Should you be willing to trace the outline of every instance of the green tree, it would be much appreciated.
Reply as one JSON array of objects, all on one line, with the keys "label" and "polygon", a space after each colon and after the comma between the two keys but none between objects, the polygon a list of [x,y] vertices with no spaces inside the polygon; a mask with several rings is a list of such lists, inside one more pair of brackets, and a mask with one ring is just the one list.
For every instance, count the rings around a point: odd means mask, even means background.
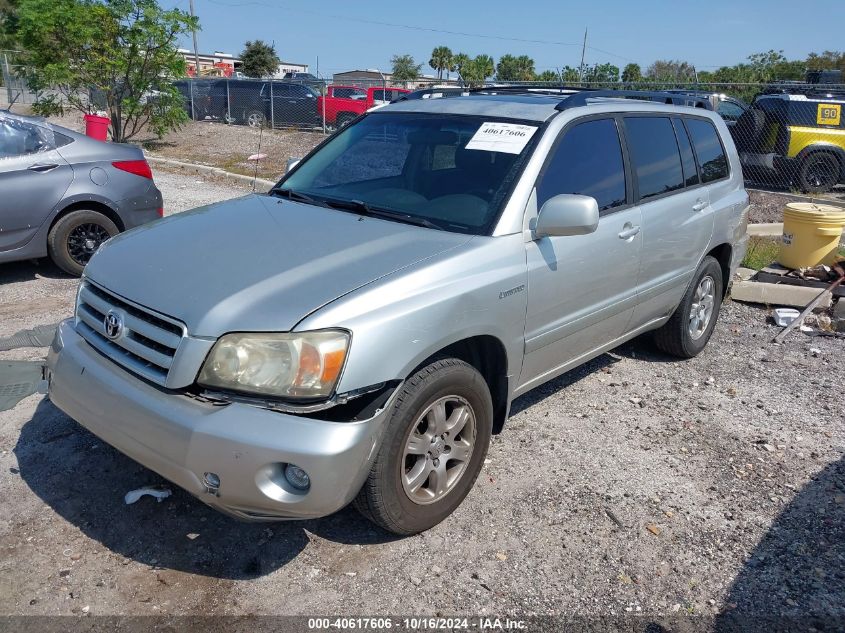
[{"label": "green tree", "polygon": [[472,59],[469,56],[463,53],[458,53],[453,55],[451,60],[450,71],[458,74],[459,78],[463,79],[462,71],[464,66]]},{"label": "green tree", "polygon": [[831,51],[825,51],[821,54],[811,53],[807,56],[806,64],[807,70],[828,70],[841,69],[845,74],[845,52]]},{"label": "green tree", "polygon": [[0,49],[5,50],[13,50],[17,48],[17,42],[16,35],[18,27],[18,0],[0,0]]},{"label": "green tree", "polygon": [[689,62],[674,60],[657,60],[648,67],[645,74],[645,78],[652,82],[675,83],[687,83],[695,81],[695,68]]},{"label": "green tree", "polygon": [[561,72],[561,81],[565,84],[573,84],[578,83],[581,77],[581,74],[578,68],[574,68],[566,65]]},{"label": "green tree", "polygon": [[640,65],[636,63],[629,63],[623,69],[621,78],[623,82],[628,83],[638,82],[642,80],[642,73]]},{"label": "green tree", "polygon": [[562,83],[561,75],[558,72],[548,69],[537,75],[536,80],[541,82],[550,83]]},{"label": "green tree", "polygon": [[249,77],[259,78],[271,76],[277,72],[280,63],[280,59],[277,54],[274,46],[261,40],[246,41],[245,47],[241,55],[242,65],[242,72]]},{"label": "green tree", "polygon": [[484,85],[486,79],[494,73],[494,61],[490,56],[481,54],[468,61],[462,63],[460,75],[463,83],[471,87],[479,87]]},{"label": "green tree", "polygon": [[407,53],[402,55],[394,55],[391,60],[392,66],[392,78],[398,82],[406,82],[416,80],[420,73],[422,64],[417,64],[412,56]]},{"label": "green tree", "polygon": [[91,88],[102,93],[110,121],[112,140],[122,143],[147,128],[160,136],[187,120],[182,97],[171,81],[185,74],[185,61],[176,48],[180,37],[199,25],[195,19],[179,9],[162,9],[155,0],[20,0],[18,37],[27,54],[25,61],[30,69],[28,79],[32,89],[54,88],[64,100],[54,94],[38,100],[35,105],[38,112],[47,115],[60,112],[67,106],[86,112],[92,107],[87,96]]},{"label": "green tree", "polygon": [[449,72],[451,68],[453,55],[451,49],[445,46],[438,46],[433,49],[431,55],[429,62],[429,66],[437,72],[438,79],[442,79],[444,71]]},{"label": "green tree", "polygon": [[615,83],[619,81],[619,68],[609,63],[605,63],[585,67],[583,75],[583,81],[591,83]]},{"label": "green tree", "polygon": [[495,72],[495,65],[494,60],[491,56],[484,54],[480,54],[473,60],[477,66],[477,70],[481,75],[483,80],[493,76]]},{"label": "green tree", "polygon": [[507,54],[501,57],[496,67],[496,76],[499,81],[531,81],[535,79],[534,64],[534,60],[526,55],[516,56]]}]

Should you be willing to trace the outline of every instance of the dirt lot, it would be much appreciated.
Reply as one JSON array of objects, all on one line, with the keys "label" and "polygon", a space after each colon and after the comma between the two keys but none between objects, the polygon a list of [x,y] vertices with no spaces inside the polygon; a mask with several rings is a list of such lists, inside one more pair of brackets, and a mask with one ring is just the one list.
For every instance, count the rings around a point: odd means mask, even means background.
[{"label": "dirt lot", "polygon": [[[700,615],[696,622],[721,631],[736,622],[748,630],[760,615],[818,616],[817,624],[845,623],[845,415],[843,341],[793,334],[781,348],[768,343],[775,331],[765,310],[728,302],[707,351],[692,361],[678,362],[658,354],[644,341],[633,342],[518,399],[503,434],[494,438],[483,475],[455,516],[425,534],[400,540],[377,530],[349,508],[323,520],[265,525],[241,524],[218,514],[180,490],[160,504],[149,498],[127,507],[122,495],[137,487],[165,482],[89,434],[39,395],[30,396],[0,418],[0,614],[468,614],[636,615],[650,618]],[[20,263],[0,266],[0,335],[58,320],[71,312],[75,283],[45,264]],[[240,195],[242,191],[164,174],[157,176],[170,212],[208,200]],[[43,357],[43,348],[0,352],[0,360]]]},{"label": "dirt lot", "polygon": [[[258,177],[276,181],[284,171],[288,159],[292,157],[303,157],[317,144],[325,138],[322,132],[271,129],[258,130],[244,126],[205,121],[187,123],[178,131],[168,133],[161,139],[141,135],[132,141],[141,144],[147,152],[154,156],[214,166],[236,173],[252,176],[255,172],[255,162],[249,161],[248,157],[259,153],[267,155],[258,164]],[[56,123],[82,132],[83,126],[80,116],[76,113],[50,119]]]}]

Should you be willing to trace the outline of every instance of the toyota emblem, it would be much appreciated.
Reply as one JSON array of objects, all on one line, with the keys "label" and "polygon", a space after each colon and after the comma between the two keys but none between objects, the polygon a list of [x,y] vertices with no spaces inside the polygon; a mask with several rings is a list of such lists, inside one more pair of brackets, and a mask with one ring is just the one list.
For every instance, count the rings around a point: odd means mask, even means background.
[{"label": "toyota emblem", "polygon": [[104,318],[104,328],[105,334],[109,339],[114,340],[118,338],[122,334],[124,327],[123,317],[120,313],[114,310],[109,310],[109,311]]}]

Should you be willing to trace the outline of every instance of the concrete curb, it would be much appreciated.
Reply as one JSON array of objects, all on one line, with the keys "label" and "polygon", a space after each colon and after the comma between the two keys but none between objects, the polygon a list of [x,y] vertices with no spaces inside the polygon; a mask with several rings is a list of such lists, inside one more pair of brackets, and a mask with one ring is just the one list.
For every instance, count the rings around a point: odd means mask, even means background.
[{"label": "concrete curb", "polygon": [[[754,224],[749,224],[747,228],[747,234],[753,236],[781,237],[783,233],[783,223],[758,223]],[[843,230],[843,236],[845,236],[845,230]]]},{"label": "concrete curb", "polygon": [[223,169],[211,166],[158,157],[147,154],[146,157],[149,163],[163,165],[183,170],[202,175],[212,175],[230,180],[240,185],[246,185],[251,187],[254,179],[256,186],[256,190],[266,191],[274,186],[277,182],[259,178],[253,179],[252,177],[240,174],[229,172]]},{"label": "concrete curb", "polygon": [[763,236],[780,237],[783,232],[783,223],[753,223],[747,225],[747,234],[753,236]]}]

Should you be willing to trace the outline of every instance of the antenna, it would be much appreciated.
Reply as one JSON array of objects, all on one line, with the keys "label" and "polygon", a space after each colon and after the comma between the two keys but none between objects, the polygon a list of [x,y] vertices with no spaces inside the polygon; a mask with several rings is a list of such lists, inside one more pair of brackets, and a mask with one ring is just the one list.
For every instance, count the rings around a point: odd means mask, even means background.
[{"label": "antenna", "polygon": [[587,36],[587,27],[585,27],[585,31],[583,43],[582,47],[582,51],[581,60],[579,68],[579,82],[581,82],[583,78],[584,69],[585,55]]}]

